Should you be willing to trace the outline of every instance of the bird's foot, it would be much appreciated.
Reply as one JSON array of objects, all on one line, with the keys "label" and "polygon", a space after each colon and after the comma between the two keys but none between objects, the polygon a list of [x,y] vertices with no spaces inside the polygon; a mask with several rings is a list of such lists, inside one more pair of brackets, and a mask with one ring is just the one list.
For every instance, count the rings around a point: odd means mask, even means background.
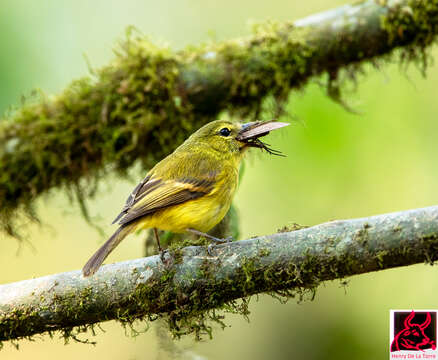
[{"label": "bird's foot", "polygon": [[[161,260],[163,264],[167,266],[168,265],[171,263],[172,257],[167,249],[163,250],[160,250],[159,255]],[[166,256],[167,255],[169,256]]]},{"label": "bird's foot", "polygon": [[213,242],[217,244],[228,243],[232,242],[234,240],[232,236],[230,236],[226,238],[222,238],[210,237],[210,238]]},{"label": "bird's foot", "polygon": [[213,248],[219,244],[227,244],[232,242],[233,241],[233,237],[231,236],[228,237],[223,239],[211,237],[211,239],[213,243],[210,243],[207,248],[207,251],[210,256],[214,256],[212,252]]},{"label": "bird's foot", "polygon": [[226,238],[218,238],[208,234],[199,231],[194,229],[190,228],[186,230],[197,235],[202,236],[206,238],[211,240],[215,244],[209,244],[207,248],[207,251],[210,256],[213,256],[211,252],[215,245],[219,244],[228,243],[232,242],[234,237],[230,236]]}]

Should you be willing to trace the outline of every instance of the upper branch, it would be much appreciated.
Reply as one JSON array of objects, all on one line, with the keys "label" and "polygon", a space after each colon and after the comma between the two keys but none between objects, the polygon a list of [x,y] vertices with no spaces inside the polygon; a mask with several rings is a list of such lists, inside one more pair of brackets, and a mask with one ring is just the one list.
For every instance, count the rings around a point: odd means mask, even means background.
[{"label": "upper branch", "polygon": [[146,169],[172,150],[192,131],[225,110],[244,115],[256,116],[260,110],[262,100],[269,94],[283,100],[291,89],[302,86],[313,76],[328,73],[330,81],[328,91],[335,99],[340,91],[334,85],[339,69],[390,53],[396,48],[404,46],[406,55],[424,54],[423,49],[435,40],[438,29],[438,0],[397,0],[377,1],[369,0],[358,4],[345,6],[292,23],[268,24],[260,27],[252,37],[197,47],[191,47],[176,53],[155,46],[140,36],[129,35],[116,51],[116,57],[110,65],[93,72],[93,76],[75,81],[61,94],[53,98],[44,98],[24,106],[8,119],[0,120],[0,227],[13,235],[16,208],[24,207],[32,214],[30,205],[35,198],[53,188],[65,186],[76,193],[81,204],[85,195],[91,196],[95,187],[108,169],[112,167],[124,174],[138,158]]},{"label": "upper branch", "polygon": [[261,292],[274,291],[313,289],[322,281],[343,278],[347,276],[423,262],[431,262],[438,257],[438,206],[351,220],[335,221],[300,230],[275,234],[216,246],[214,256],[209,255],[204,247],[187,247],[170,254],[164,263],[156,256],[103,266],[92,278],[83,278],[79,270],[0,286],[0,341],[21,338],[48,331],[61,330],[67,331],[76,326],[81,326],[111,319],[128,322],[154,314],[166,314],[172,329],[178,333],[202,331],[206,329],[205,320],[210,309],[224,308],[238,298]]}]

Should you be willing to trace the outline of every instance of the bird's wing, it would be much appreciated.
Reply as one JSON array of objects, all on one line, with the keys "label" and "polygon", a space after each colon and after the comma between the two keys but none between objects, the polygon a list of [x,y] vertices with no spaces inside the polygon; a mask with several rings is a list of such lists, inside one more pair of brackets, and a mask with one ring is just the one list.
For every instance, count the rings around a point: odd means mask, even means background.
[{"label": "bird's wing", "polygon": [[121,212],[113,222],[114,223],[118,221],[121,226],[141,217],[162,209],[194,199],[204,196],[212,191],[214,183],[214,179],[210,178],[199,179],[184,177],[177,180],[173,179],[162,180],[153,176],[148,176],[141,182],[140,182],[128,198],[124,207]]}]

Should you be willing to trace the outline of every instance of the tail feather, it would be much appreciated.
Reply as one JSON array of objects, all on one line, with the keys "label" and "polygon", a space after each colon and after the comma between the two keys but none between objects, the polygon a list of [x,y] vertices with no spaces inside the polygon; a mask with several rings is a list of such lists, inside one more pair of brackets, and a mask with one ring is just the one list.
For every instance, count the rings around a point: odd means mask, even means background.
[{"label": "tail feather", "polygon": [[134,224],[127,224],[127,225],[119,227],[115,233],[100,247],[88,261],[83,268],[82,271],[84,278],[92,275],[99,269],[103,262],[107,257],[124,238],[132,231],[135,226]]}]

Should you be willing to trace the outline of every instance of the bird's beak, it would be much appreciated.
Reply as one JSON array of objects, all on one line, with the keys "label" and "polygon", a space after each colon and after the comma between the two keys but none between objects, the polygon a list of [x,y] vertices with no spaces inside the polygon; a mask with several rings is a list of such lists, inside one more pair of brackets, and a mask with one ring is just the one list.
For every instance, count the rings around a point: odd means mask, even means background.
[{"label": "bird's beak", "polygon": [[236,137],[236,140],[245,142],[254,139],[265,136],[271,131],[290,125],[289,123],[270,121],[264,122],[258,121],[254,122],[251,122],[243,124],[241,129]]},{"label": "bird's beak", "polygon": [[254,122],[243,124],[241,129],[237,135],[236,140],[244,143],[243,148],[248,147],[257,147],[265,150],[271,154],[280,155],[282,154],[275,150],[269,148],[269,145],[262,142],[258,139],[270,133],[268,132],[290,125],[289,123],[270,121],[265,122],[258,121]]}]

